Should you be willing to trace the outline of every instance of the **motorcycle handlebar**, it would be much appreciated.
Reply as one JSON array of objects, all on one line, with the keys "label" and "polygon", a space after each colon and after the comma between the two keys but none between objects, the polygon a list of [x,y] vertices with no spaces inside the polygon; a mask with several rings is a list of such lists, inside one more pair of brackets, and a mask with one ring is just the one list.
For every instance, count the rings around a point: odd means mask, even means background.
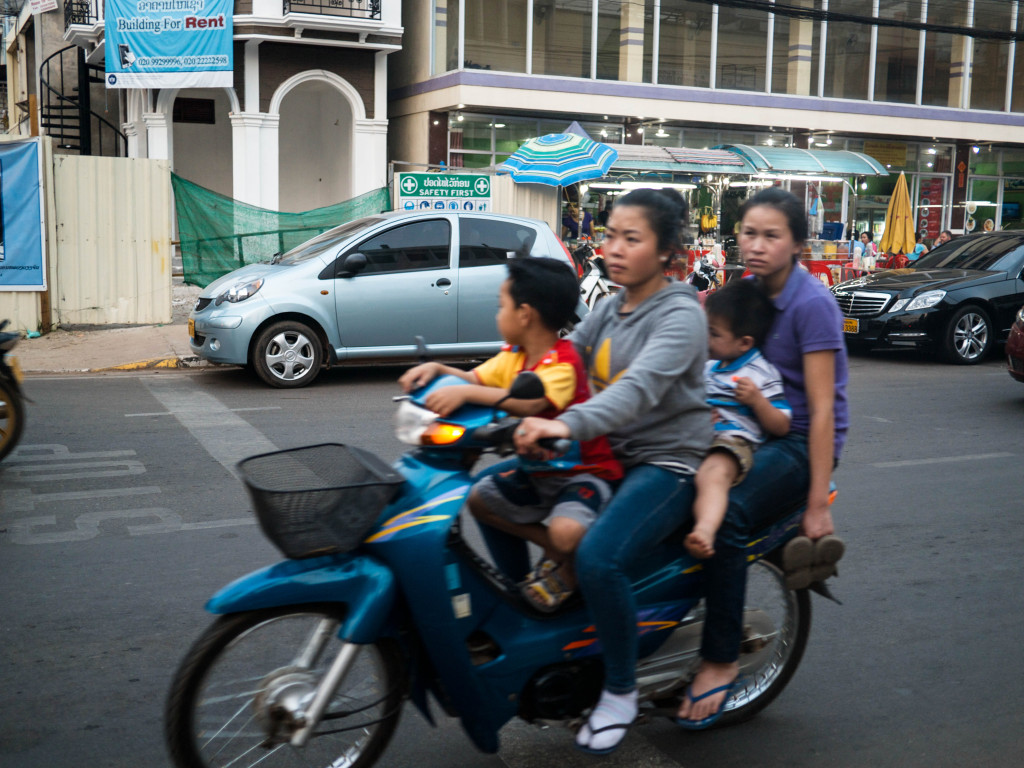
[{"label": "motorcycle handlebar", "polygon": [[[513,435],[515,430],[519,425],[522,419],[514,418],[509,418],[496,423],[477,428],[473,434],[474,439],[496,446],[511,446],[513,442]],[[568,453],[572,446],[572,441],[564,438],[541,438],[538,442],[539,446],[560,455]]]}]

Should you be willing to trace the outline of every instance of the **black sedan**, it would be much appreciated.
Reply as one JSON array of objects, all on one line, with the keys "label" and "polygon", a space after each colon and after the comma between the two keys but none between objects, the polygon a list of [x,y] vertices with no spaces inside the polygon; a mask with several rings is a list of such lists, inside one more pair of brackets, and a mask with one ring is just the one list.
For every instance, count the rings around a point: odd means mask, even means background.
[{"label": "black sedan", "polygon": [[931,251],[908,268],[878,272],[838,284],[831,289],[844,315],[844,329],[850,347],[907,346],[936,348],[945,359],[956,364],[979,363],[998,341],[1005,340],[1024,299],[1024,232],[1004,232],[980,233],[958,238]]}]

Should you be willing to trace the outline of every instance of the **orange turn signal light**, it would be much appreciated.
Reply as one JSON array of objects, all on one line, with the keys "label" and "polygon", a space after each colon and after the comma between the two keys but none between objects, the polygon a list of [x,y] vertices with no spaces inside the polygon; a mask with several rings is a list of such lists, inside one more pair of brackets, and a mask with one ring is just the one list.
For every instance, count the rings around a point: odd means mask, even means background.
[{"label": "orange turn signal light", "polygon": [[466,430],[464,427],[452,424],[441,422],[434,422],[425,430],[420,439],[420,442],[425,445],[448,445],[456,442],[465,434]]}]

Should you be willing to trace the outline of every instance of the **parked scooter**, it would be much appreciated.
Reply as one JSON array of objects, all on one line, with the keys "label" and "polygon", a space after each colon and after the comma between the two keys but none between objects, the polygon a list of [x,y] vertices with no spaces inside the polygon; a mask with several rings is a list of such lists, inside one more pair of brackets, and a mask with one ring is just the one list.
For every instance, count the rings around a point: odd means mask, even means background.
[{"label": "parked scooter", "polygon": [[20,334],[2,331],[8,324],[7,319],[0,323],[0,460],[7,456],[18,442],[24,427],[25,416],[24,397],[20,384],[21,374],[15,358],[10,353],[20,338]]},{"label": "parked scooter", "polygon": [[607,271],[603,256],[597,254],[590,242],[589,238],[585,238],[570,254],[581,275],[580,282],[580,294],[585,304],[592,310],[600,300],[612,295],[618,290],[618,286],[612,282]]},{"label": "parked scooter", "polygon": [[[444,420],[422,406],[427,393],[462,380],[443,375],[401,402],[396,419],[398,437],[414,447],[391,467],[370,453],[345,445],[321,445],[254,456],[239,465],[264,533],[289,559],[241,578],[215,594],[205,607],[219,616],[187,654],[174,677],[166,708],[166,738],[175,766],[370,766],[378,759],[395,730],[405,697],[433,724],[428,692],[446,715],[459,718],[470,739],[485,753],[497,752],[499,728],[516,715],[531,723],[559,722],[574,726],[597,699],[602,685],[601,646],[581,598],[575,595],[554,614],[541,614],[521,597],[515,584],[468,545],[462,534],[459,513],[473,481],[469,470],[484,451],[510,452],[516,419],[499,419],[497,410],[468,404]],[[797,531],[802,511],[797,504],[786,519],[753,537],[747,549],[751,561],[740,663],[741,679],[719,724],[737,723],[759,712],[783,690],[800,662],[811,626],[808,590],[788,591],[773,553]],[[640,660],[637,675],[642,710],[670,706],[697,669],[703,615],[701,565],[684,551],[680,535],[652,550],[635,582]],[[530,372],[517,378],[509,397],[533,399],[544,385]]]}]

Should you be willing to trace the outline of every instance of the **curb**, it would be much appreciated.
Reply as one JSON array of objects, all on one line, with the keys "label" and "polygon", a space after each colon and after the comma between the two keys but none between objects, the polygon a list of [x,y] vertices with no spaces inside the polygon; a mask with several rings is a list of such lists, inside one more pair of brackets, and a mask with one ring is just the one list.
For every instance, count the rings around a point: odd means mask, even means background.
[{"label": "curb", "polygon": [[101,368],[89,369],[93,372],[112,371],[127,371],[153,369],[199,368],[208,366],[208,362],[194,355],[189,357],[181,357],[157,358]]}]

